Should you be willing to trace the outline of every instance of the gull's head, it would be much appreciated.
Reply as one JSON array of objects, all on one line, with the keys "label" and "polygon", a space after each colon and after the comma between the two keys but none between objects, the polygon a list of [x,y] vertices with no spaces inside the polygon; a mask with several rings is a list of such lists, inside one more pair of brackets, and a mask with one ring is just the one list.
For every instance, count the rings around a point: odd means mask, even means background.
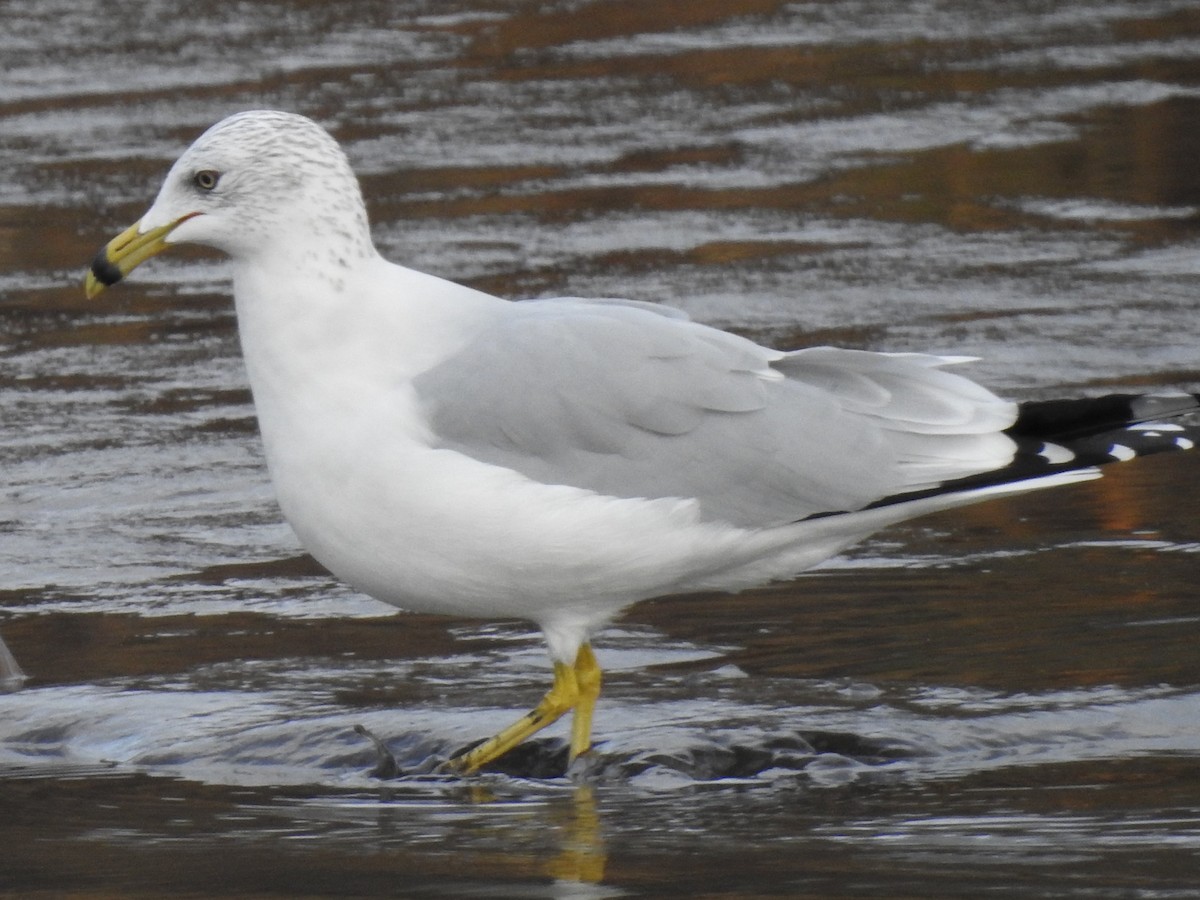
[{"label": "gull's head", "polygon": [[335,140],[319,125],[300,115],[277,111],[249,111],[230,116],[203,133],[172,166],[152,206],[139,221],[106,245],[95,257],[85,283],[89,298],[128,275],[138,265],[176,243],[194,243],[216,248],[237,259],[302,244],[305,250],[344,260],[373,253],[361,191],[347,159]]}]

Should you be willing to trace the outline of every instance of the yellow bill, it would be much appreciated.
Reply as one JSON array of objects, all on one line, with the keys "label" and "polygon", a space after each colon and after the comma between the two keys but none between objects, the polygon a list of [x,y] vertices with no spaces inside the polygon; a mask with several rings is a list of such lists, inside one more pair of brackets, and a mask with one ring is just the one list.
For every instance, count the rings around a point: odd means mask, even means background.
[{"label": "yellow bill", "polygon": [[180,224],[199,213],[190,213],[165,225],[140,233],[141,221],[137,222],[113,239],[98,252],[85,279],[85,292],[88,299],[93,298],[106,288],[118,282],[144,261],[169,248],[166,238]]}]

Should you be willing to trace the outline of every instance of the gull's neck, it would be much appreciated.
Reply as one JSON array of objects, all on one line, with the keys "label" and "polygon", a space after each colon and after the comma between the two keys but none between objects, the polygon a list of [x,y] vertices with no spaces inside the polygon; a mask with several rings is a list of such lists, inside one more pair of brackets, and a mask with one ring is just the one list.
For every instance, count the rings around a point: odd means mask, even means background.
[{"label": "gull's neck", "polygon": [[510,307],[501,299],[385,261],[369,243],[370,253],[356,258],[342,255],[333,259],[323,252],[325,245],[291,242],[272,252],[234,261],[234,290],[239,330],[247,370],[265,437],[278,425],[281,432],[307,420],[355,420],[387,408],[399,416],[408,402],[412,378],[456,353]]}]

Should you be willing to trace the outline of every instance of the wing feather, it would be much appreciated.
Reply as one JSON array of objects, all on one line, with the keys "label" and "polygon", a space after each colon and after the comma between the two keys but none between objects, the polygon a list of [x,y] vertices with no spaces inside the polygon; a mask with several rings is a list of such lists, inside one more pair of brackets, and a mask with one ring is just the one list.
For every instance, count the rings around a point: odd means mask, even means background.
[{"label": "wing feather", "polygon": [[1012,458],[1013,442],[998,432],[1012,423],[1016,409],[969,380],[940,370],[957,359],[819,348],[785,353],[759,346],[749,340],[634,304],[561,300],[515,303],[512,315],[414,382],[439,445],[548,483],[565,484],[622,497],[678,497],[696,500],[703,516],[750,527],[777,525],[823,512],[858,509],[886,496],[1002,466]]}]

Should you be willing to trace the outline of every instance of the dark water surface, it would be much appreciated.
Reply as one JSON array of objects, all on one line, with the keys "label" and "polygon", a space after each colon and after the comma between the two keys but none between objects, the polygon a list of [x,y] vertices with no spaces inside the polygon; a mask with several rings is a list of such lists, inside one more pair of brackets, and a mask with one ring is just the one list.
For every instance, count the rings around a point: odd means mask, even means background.
[{"label": "dark water surface", "polygon": [[568,294],[660,300],[781,347],[809,343],[977,354],[976,377],[1016,398],[1171,386],[1200,391],[1200,5],[1193,1],[988,2],[704,0],[191,3],[11,1],[0,5],[0,628],[0,660],[0,880],[2,896],[823,897],[1200,897],[1200,453],[1128,463],[1100,482],[926,520],[885,533],[802,580],[741,595],[671,598],[637,606],[596,643],[610,677],[596,717],[601,747],[575,779],[563,778],[560,730],[494,772],[466,783],[415,774],[381,783],[362,723],[414,770],[488,733],[537,700],[549,677],[539,638],[524,624],[458,621],[398,613],[340,586],[308,561],[277,513],[263,468],[222,263],[204,252],[176,252],[89,304],[79,281],[95,248],[147,208],[168,165],[201,129],[236,109],[283,106],[317,117],[343,141],[364,182],[380,248],[392,259],[511,297]]}]

